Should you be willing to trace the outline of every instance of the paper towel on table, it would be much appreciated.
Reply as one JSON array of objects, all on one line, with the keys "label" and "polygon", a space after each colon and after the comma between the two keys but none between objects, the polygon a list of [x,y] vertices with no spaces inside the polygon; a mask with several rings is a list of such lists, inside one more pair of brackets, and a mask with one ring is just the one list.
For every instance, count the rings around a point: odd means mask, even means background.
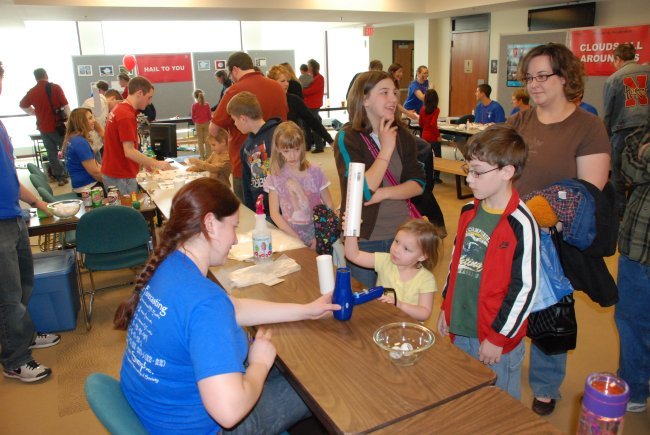
[{"label": "paper towel on table", "polygon": [[299,271],[301,267],[296,261],[284,255],[271,262],[270,262],[247,267],[233,271],[228,274],[228,278],[233,288],[244,287],[256,284],[265,284],[271,286],[284,281],[281,277],[291,273]]},{"label": "paper towel on table", "polygon": [[[228,255],[228,259],[233,259],[239,261],[246,261],[252,259],[253,255],[252,240],[252,231],[248,231],[248,232],[237,235],[238,239],[238,245],[233,245]],[[269,228],[272,235],[272,246],[273,252],[282,252],[294,249],[304,248],[305,246],[302,241],[289,235],[282,231],[274,228],[273,229]]]}]

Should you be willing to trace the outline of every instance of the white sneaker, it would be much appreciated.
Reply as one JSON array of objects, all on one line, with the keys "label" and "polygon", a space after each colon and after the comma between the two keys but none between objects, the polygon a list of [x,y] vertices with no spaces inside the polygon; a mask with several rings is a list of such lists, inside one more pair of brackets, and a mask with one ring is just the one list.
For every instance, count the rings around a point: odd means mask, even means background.
[{"label": "white sneaker", "polygon": [[29,347],[29,349],[37,349],[50,347],[55,345],[60,342],[60,336],[57,334],[45,333],[41,333],[37,332],[33,342]]},{"label": "white sneaker", "polygon": [[3,370],[4,376],[10,378],[17,379],[23,382],[29,383],[39,381],[44,379],[51,375],[52,371],[50,368],[40,364],[34,360],[30,360],[25,364],[14,370]]},{"label": "white sneaker", "polygon": [[647,403],[631,402],[631,401],[627,403],[627,407],[626,408],[627,412],[640,413],[646,411],[647,407]]}]

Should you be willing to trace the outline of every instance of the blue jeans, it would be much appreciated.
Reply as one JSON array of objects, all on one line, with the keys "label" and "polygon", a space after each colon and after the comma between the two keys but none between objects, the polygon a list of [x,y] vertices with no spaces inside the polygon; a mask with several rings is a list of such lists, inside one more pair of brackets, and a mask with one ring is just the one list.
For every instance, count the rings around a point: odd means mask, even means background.
[{"label": "blue jeans", "polygon": [[0,362],[6,370],[14,370],[32,359],[29,348],[31,344],[35,333],[33,323],[27,308],[31,296],[34,279],[33,259],[26,225],[22,217],[0,220],[0,274],[2,278],[0,284]]},{"label": "blue jeans", "polygon": [[[320,136],[318,132],[314,130],[307,127],[308,131],[308,136],[306,139],[306,143],[309,147],[313,143],[316,150],[324,150],[325,146],[325,140]],[[317,119],[319,123],[322,123],[322,119],[320,115],[320,112],[318,108],[314,109],[309,108],[309,110],[313,116]]]},{"label": "blue jeans", "polygon": [[223,434],[247,435],[252,434],[279,434],[302,420],[311,416],[309,409],[277,368],[274,366],[269,373],[265,383],[261,397],[251,412],[236,426],[230,430],[222,430]]},{"label": "blue jeans", "polygon": [[66,174],[65,168],[58,157],[58,153],[62,145],[63,139],[57,132],[46,133],[42,132],[41,133],[42,140],[45,147],[52,175],[55,179],[60,180],[64,179]]},{"label": "blue jeans", "polygon": [[[363,284],[367,289],[376,285],[377,275],[374,269],[367,269],[356,265],[348,260],[347,264],[351,271],[352,277]],[[362,251],[374,253],[375,252],[389,252],[393,241],[393,239],[387,240],[370,241],[366,240],[359,240],[359,249]]]},{"label": "blue jeans", "polygon": [[560,388],[565,376],[566,370],[567,352],[554,355],[547,355],[532,342],[531,343],[529,382],[535,398],[561,399]]},{"label": "blue jeans", "polygon": [[120,195],[125,195],[130,194],[134,192],[138,193],[138,186],[136,178],[113,178],[103,174],[103,184],[107,190],[109,186],[114,186],[118,188]]},{"label": "blue jeans", "polygon": [[650,266],[639,262],[634,261],[620,253],[619,259],[618,278],[619,300],[615,307],[615,322],[619,333],[620,343],[619,376],[627,382],[630,388],[630,401],[644,404],[649,396],[650,368],[650,318],[648,314],[650,307]]},{"label": "blue jeans", "polygon": [[[495,372],[497,376],[496,386],[505,391],[519,401],[521,394],[521,367],[525,353],[525,347],[523,339],[513,350],[506,354],[502,354],[500,362],[489,366]],[[466,353],[479,360],[479,350],[480,344],[478,338],[472,338],[457,335],[454,340],[454,344]]]},{"label": "blue jeans", "polygon": [[615,195],[616,205],[619,216],[623,215],[626,206],[625,183],[621,173],[622,155],[625,144],[625,138],[637,129],[634,127],[621,129],[611,135],[611,141],[612,146],[611,163],[611,180],[615,189],[616,197]]}]

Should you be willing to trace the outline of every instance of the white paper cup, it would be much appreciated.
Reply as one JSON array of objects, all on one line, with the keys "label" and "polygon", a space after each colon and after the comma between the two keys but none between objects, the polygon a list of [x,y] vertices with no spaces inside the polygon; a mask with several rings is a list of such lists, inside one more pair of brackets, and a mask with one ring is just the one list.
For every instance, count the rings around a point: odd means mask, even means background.
[{"label": "white paper cup", "polygon": [[334,271],[332,257],[331,255],[320,255],[316,257],[318,274],[319,281],[320,293],[325,294],[332,292],[334,289]]}]

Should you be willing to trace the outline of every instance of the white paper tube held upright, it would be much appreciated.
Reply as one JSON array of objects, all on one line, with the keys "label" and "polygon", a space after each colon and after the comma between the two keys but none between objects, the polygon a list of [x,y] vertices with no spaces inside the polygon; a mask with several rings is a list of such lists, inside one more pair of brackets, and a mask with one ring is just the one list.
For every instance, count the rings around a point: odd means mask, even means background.
[{"label": "white paper tube held upright", "polygon": [[360,237],[361,214],[363,205],[363,190],[365,175],[365,164],[353,162],[349,164],[348,175],[345,223],[344,236],[353,236]]},{"label": "white paper tube held upright", "polygon": [[334,289],[334,274],[332,256],[330,255],[320,255],[316,257],[318,274],[319,281],[320,293],[325,294],[332,292]]}]

